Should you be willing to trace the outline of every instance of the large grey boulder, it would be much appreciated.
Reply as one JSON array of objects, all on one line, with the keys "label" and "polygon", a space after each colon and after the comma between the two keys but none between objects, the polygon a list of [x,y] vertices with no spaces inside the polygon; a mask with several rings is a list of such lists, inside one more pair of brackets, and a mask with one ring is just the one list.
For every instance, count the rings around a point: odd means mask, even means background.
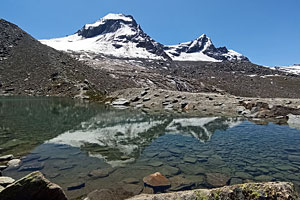
[{"label": "large grey boulder", "polygon": [[0,193],[0,199],[3,200],[21,200],[19,199],[26,200],[67,200],[67,199],[61,187],[53,183],[52,183],[44,177],[42,173],[38,171],[36,171],[24,177],[9,185],[3,190]]},{"label": "large grey boulder", "polygon": [[249,183],[224,187],[215,189],[201,189],[186,191],[170,193],[156,194],[144,194],[140,195],[130,198],[130,200],[166,200],[164,199],[173,200],[194,200],[198,199],[213,200],[218,200],[222,199],[231,200],[258,200],[262,199],[275,200],[298,200],[299,197],[292,183],[284,182],[269,182],[265,183]]}]

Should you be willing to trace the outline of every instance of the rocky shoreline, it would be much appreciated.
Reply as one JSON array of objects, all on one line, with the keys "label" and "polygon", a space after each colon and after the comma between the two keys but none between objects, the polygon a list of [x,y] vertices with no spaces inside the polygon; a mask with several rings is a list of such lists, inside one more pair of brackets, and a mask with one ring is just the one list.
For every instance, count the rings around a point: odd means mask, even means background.
[{"label": "rocky shoreline", "polygon": [[130,107],[136,109],[140,109],[146,112],[166,112],[183,115],[208,116],[240,117],[246,118],[250,121],[261,124],[272,122],[280,124],[289,124],[295,128],[300,126],[296,119],[298,119],[300,114],[300,99],[282,98],[262,98],[240,97],[229,94],[221,91],[214,93],[195,93],[175,91],[159,89],[141,88],[131,88],[127,89],[119,90],[110,94],[107,99],[106,103],[118,108],[123,108]]},{"label": "rocky shoreline", "polygon": [[[129,198],[129,200],[161,200],[165,199],[176,200],[191,200],[195,199],[210,200],[218,200],[222,199],[233,200],[237,199],[242,200],[258,199],[281,200],[293,200],[300,199],[293,184],[288,182],[266,182],[264,183],[249,183],[227,186],[211,189],[199,189],[169,193],[153,194],[144,194],[148,192],[146,191],[142,194]],[[41,172],[36,171],[16,181],[10,182],[5,188],[1,186],[0,195],[0,200],[16,200],[20,199],[29,200],[33,199],[38,200],[67,200],[67,198],[61,187],[47,180]],[[170,187],[170,181],[158,172],[144,178],[144,183],[154,189]],[[96,190],[87,195],[87,197],[83,200],[117,200],[117,198],[113,192],[113,191],[106,189]]]}]

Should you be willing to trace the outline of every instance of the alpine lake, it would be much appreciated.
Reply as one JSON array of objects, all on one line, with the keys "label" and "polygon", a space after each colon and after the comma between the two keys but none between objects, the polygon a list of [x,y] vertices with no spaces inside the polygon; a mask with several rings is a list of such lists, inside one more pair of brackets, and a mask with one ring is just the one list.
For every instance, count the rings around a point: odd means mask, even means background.
[{"label": "alpine lake", "polygon": [[0,97],[0,156],[9,154],[13,154],[16,158],[21,158],[22,162],[19,167],[8,168],[2,172],[4,176],[9,176],[17,179],[37,170],[41,171],[50,181],[60,185],[70,199],[79,199],[97,189],[105,188],[121,192],[126,196],[131,196],[144,192],[153,192],[151,188],[144,185],[143,178],[155,172],[160,172],[170,180],[171,184],[164,192],[201,188],[210,188],[249,182],[280,181],[292,181],[299,191],[300,181],[300,131],[285,125],[277,125],[272,123],[261,125],[239,118],[181,116],[161,113],[152,114],[132,109],[118,109],[103,105],[91,103],[85,103],[71,99],[63,98],[29,97]]}]

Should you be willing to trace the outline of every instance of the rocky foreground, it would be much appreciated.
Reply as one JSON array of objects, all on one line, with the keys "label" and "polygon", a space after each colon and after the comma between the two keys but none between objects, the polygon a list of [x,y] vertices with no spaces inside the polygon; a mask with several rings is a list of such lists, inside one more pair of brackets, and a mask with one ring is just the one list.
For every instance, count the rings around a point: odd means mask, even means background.
[{"label": "rocky foreground", "polygon": [[[171,193],[155,194],[143,194],[130,198],[130,200],[162,200],[166,199],[173,200],[218,200],[222,199],[233,200],[237,199],[242,200],[258,199],[279,200],[293,200],[300,199],[292,183],[284,182],[267,182],[265,183],[248,183],[212,189],[201,189]],[[67,200],[67,198],[60,186],[56,185],[45,178],[41,172],[36,171],[16,181],[6,182],[3,179],[10,179],[7,177],[3,177],[0,181],[0,199],[3,200],[33,200],[31,199],[40,200]],[[154,188],[165,187],[169,184],[168,180],[162,176],[159,172],[156,173],[144,178],[145,184]],[[117,200],[117,198],[111,191],[104,189],[100,190],[96,190],[88,195],[84,200]]]},{"label": "rocky foreground", "polygon": [[286,182],[268,182],[266,183],[249,183],[224,187],[215,189],[201,189],[171,193],[150,195],[148,194],[143,194],[129,199],[132,200],[178,200],[225,200],[258,200],[262,199],[277,200],[291,200],[299,198],[294,189],[293,184]]}]

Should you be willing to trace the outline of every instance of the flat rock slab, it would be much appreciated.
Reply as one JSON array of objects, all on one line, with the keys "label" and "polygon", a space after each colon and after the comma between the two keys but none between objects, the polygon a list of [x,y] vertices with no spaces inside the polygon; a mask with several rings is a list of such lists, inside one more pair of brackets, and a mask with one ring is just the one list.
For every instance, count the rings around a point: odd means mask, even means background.
[{"label": "flat rock slab", "polygon": [[7,161],[13,159],[13,155],[9,154],[11,155],[5,155],[0,157],[0,161]]},{"label": "flat rock slab", "polygon": [[103,178],[109,176],[109,174],[110,174],[116,170],[113,168],[105,168],[103,169],[96,169],[91,171],[88,175],[89,176],[93,178]]},{"label": "flat rock slab", "polygon": [[134,178],[127,178],[122,181],[123,182],[127,184],[136,184],[140,182],[138,179]]},{"label": "flat rock slab", "polygon": [[214,187],[218,187],[226,185],[229,179],[230,178],[225,175],[220,173],[208,173],[206,174],[207,182],[207,183]]},{"label": "flat rock slab", "polygon": [[83,200],[118,200],[118,199],[115,194],[115,193],[108,189],[102,189],[100,190],[94,190],[93,192],[89,193],[87,197]]},{"label": "flat rock slab", "polygon": [[195,185],[195,182],[192,181],[186,178],[182,175],[177,175],[179,176],[175,176],[171,178],[170,177],[171,187],[167,190],[170,191],[180,191],[186,189],[186,190],[191,188],[191,187]]},{"label": "flat rock slab", "polygon": [[33,154],[34,155],[28,155],[22,159],[22,162],[28,162],[39,159],[41,156]]},{"label": "flat rock slab", "polygon": [[14,182],[15,180],[13,178],[9,177],[2,176],[4,177],[0,177],[0,185],[4,187]]},{"label": "flat rock slab", "polygon": [[275,200],[295,200],[300,199],[292,183],[284,182],[268,182],[266,183],[248,183],[237,185],[230,186],[226,186],[221,188],[213,189],[201,189],[185,191],[169,193],[159,194],[144,194],[133,197],[128,200],[179,200],[197,200],[195,199],[215,200],[219,199],[234,200],[266,199]]},{"label": "flat rock slab", "polygon": [[5,165],[0,165],[0,171],[2,171],[8,167]]},{"label": "flat rock slab", "polygon": [[31,163],[33,164],[24,165],[20,167],[18,171],[33,171],[40,170],[44,168],[44,163]]},{"label": "flat rock slab", "polygon": [[150,166],[154,167],[158,167],[163,165],[163,162],[159,161],[152,161],[151,163],[151,161],[147,164]]},{"label": "flat rock slab", "polygon": [[123,190],[125,190],[125,191],[133,194],[134,195],[140,194],[142,192],[143,188],[143,186],[135,184],[126,184],[122,186]]},{"label": "flat rock slab", "polygon": [[85,183],[83,182],[79,182],[77,183],[73,183],[67,187],[67,189],[68,191],[81,189],[81,188],[85,187]]}]

